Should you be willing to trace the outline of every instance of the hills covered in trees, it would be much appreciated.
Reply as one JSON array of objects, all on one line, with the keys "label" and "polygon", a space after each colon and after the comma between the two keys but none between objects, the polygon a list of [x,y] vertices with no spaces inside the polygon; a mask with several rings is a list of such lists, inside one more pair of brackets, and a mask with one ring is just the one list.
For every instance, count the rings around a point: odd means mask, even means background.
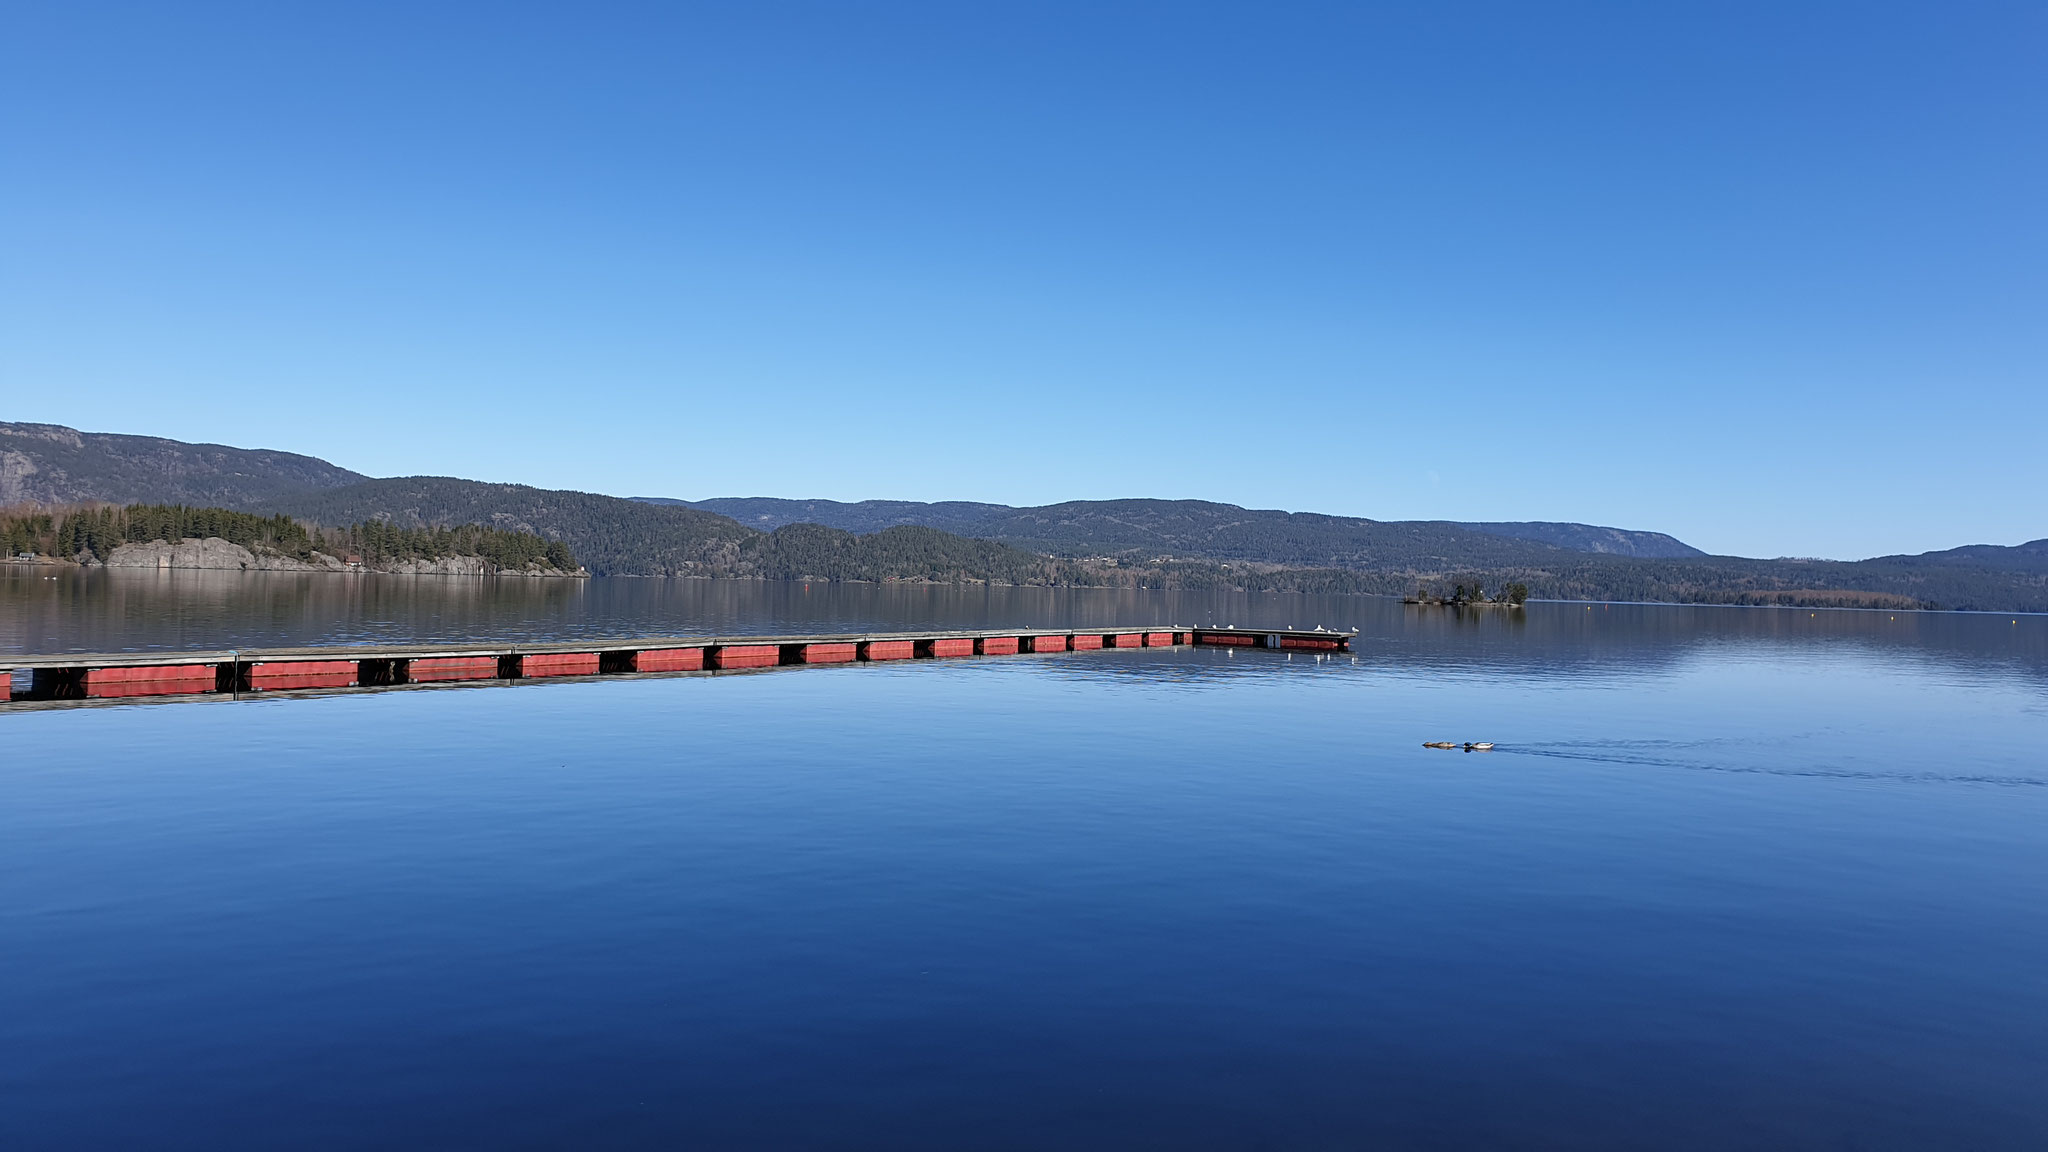
[{"label": "hills covered in trees", "polygon": [[871,532],[899,524],[915,524],[1061,555],[1115,556],[1125,560],[1173,556],[1280,563],[1354,566],[1362,560],[1379,564],[1396,552],[1402,557],[1469,557],[1486,563],[1530,553],[1496,544],[1490,537],[1533,542],[1573,551],[1645,557],[1701,556],[1705,554],[1665,534],[1570,523],[1381,522],[1362,518],[1251,509],[1208,501],[1127,500],[1081,501],[1027,508],[969,502],[791,500],[748,497],[686,501],[642,497],[648,502],[713,511],[764,531],[805,521],[856,532]]},{"label": "hills covered in trees", "polygon": [[1525,585],[1533,598],[1846,607],[1940,607],[2048,611],[2048,558],[2040,544],[1844,562],[1709,557],[1653,558],[1577,551],[1538,541],[1474,533],[1448,523],[1351,521],[1328,531],[1331,518],[1297,513],[1270,520],[1204,502],[1114,501],[1014,510],[1007,539],[979,540],[921,525],[898,524],[863,534],[817,524],[785,523],[767,533],[699,508],[445,478],[378,480],[279,502],[280,509],[312,519],[385,519],[409,525],[478,519],[565,540],[595,573],[795,579],[983,581],[1003,583],[1401,595],[1431,585],[1447,595],[1457,585]]},{"label": "hills covered in trees", "polygon": [[563,541],[593,573],[615,575],[732,575],[743,545],[762,535],[721,516],[688,508],[658,507],[602,495],[437,477],[406,477],[367,481],[346,487],[304,492],[264,501],[263,508],[319,523],[356,523],[375,519],[407,528],[476,523]]},{"label": "hills covered in trees", "polygon": [[281,514],[267,516],[218,508],[198,508],[179,505],[87,505],[36,507],[0,516],[0,554],[106,561],[125,545],[216,538],[254,552],[302,561],[348,557],[370,566],[461,557],[479,558],[498,570],[574,573],[579,566],[567,545],[528,533],[475,525],[406,527],[373,520],[338,528],[324,528]]},{"label": "hills covered in trees", "polygon": [[368,477],[312,457],[285,452],[188,443],[152,437],[83,432],[58,425],[0,422],[0,507],[28,503],[60,505],[93,502],[121,504],[160,503],[238,509],[283,493],[357,483]]},{"label": "hills covered in trees", "polygon": [[439,477],[408,477],[374,481],[277,500],[273,507],[316,523],[373,520],[415,527],[471,521],[564,541],[594,573],[616,575],[861,580],[993,581],[1003,583],[1086,583],[1083,568],[995,542],[971,539],[918,526],[902,526],[864,535],[808,524],[789,525],[765,534],[713,513],[591,494]]},{"label": "hills covered in trees", "polygon": [[1576,523],[1540,522],[1460,522],[1458,527],[1487,534],[1546,543],[1574,551],[1644,558],[1677,558],[1706,556],[1705,552],[1664,533],[1621,529]]},{"label": "hills covered in trees", "polygon": [[150,469],[163,466],[162,490],[177,492],[197,483],[221,494],[219,508],[304,524],[355,525],[354,548],[368,551],[377,532],[416,548],[444,548],[465,525],[560,546],[598,574],[838,580],[888,580],[1388,594],[1451,594],[1457,585],[1527,585],[1531,598],[2048,611],[2048,540],[2008,548],[1984,545],[1850,562],[1709,557],[1663,534],[1572,524],[1404,522],[1249,509],[1203,501],[1083,501],[1033,508],[966,502],[869,501],[856,503],[739,498],[694,502],[645,500],[435,477],[368,479],[309,457],[84,433],[45,425],[0,425],[0,470],[10,493],[67,491],[88,498],[150,482]]}]

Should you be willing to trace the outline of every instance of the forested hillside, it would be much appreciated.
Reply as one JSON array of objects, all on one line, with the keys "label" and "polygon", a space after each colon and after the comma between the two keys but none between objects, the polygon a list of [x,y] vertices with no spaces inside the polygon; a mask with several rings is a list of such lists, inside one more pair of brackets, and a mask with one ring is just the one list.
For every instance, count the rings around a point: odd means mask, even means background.
[{"label": "forested hillside", "polygon": [[1011,511],[988,522],[986,535],[1021,547],[1068,556],[1110,556],[1122,562],[1143,562],[1163,558],[1369,569],[1432,570],[1457,564],[1485,566],[1539,562],[1561,551],[1554,546],[1476,533],[1451,524],[1430,522],[1382,522],[1318,514],[1252,510],[1207,501],[1130,500],[1073,502]]},{"label": "forested hillside", "polygon": [[[1198,502],[1122,501],[1013,511],[1005,520],[1020,535],[1008,541],[975,540],[929,528],[898,525],[866,536],[812,524],[786,524],[767,534],[701,509],[433,477],[363,483],[295,501],[285,510],[314,519],[388,519],[405,525],[480,520],[563,539],[599,574],[882,580],[989,581],[1002,583],[1399,594],[1426,588],[1448,593],[1455,585],[1525,583],[1536,598],[1910,608],[1923,606],[2048,611],[2048,559],[2027,568],[2029,549],[1963,550],[1971,562],[1896,556],[1861,562],[1813,562],[1712,557],[1666,559],[1594,554],[1424,522],[1349,521],[1306,514],[1232,517],[1227,506]],[[1319,546],[1333,539],[1347,543],[1337,564]],[[1074,545],[1085,538],[1100,550],[1090,552]],[[1068,556],[1044,555],[1063,542]]]},{"label": "forested hillside", "polygon": [[375,520],[335,528],[308,524],[288,515],[262,515],[226,509],[167,505],[39,506],[0,514],[0,555],[104,562],[122,545],[216,538],[255,552],[308,561],[320,553],[336,558],[354,557],[371,566],[391,562],[476,556],[501,569],[551,568],[572,574],[578,566],[569,546],[528,533],[469,524],[407,528]]},{"label": "forested hillside", "polygon": [[416,477],[374,481],[278,501],[277,509],[305,519],[324,522],[379,520],[410,528],[475,521],[564,541],[594,573],[612,575],[665,575],[842,580],[996,581],[1006,583],[1072,583],[1086,580],[1081,568],[997,543],[968,539],[926,528],[899,527],[864,536],[802,523],[764,534],[712,513],[593,494],[431,477]]},{"label": "forested hillside", "polygon": [[[1245,508],[1205,501],[1082,501],[1032,508],[969,502],[712,500],[689,505],[429,476],[373,480],[309,457],[18,424],[0,426],[0,483],[20,497],[218,506],[290,532],[286,522],[354,526],[344,547],[377,554],[459,547],[570,552],[596,574],[929,581],[1390,593],[1523,583],[1540,598],[2048,611],[2048,540],[2010,548],[1979,546],[1853,562],[1815,562],[1704,556],[1668,536],[1578,524],[1399,522]],[[219,493],[218,499],[179,499],[193,490]],[[50,541],[59,552],[79,541]]]},{"label": "forested hillside", "polygon": [[593,573],[622,575],[686,575],[730,572],[738,560],[740,545],[758,534],[724,517],[688,508],[662,507],[608,496],[439,477],[408,477],[368,481],[327,491],[299,493],[269,502],[267,508],[320,523],[352,523],[374,519],[410,527],[478,523],[564,541]]},{"label": "forested hillside", "polygon": [[1541,551],[1495,543],[1487,537],[1588,553],[1651,557],[1699,556],[1704,554],[1667,535],[1571,523],[1463,523],[1424,521],[1389,521],[1245,508],[1217,502],[1145,500],[1081,501],[1031,508],[969,502],[787,500],[744,496],[690,502],[644,498],[649,502],[710,510],[766,531],[791,523],[810,522],[856,532],[870,532],[898,524],[915,524],[1066,556],[1114,556],[1127,560],[1166,556],[1270,563],[1364,566],[1464,558],[1475,564],[1539,558]]},{"label": "forested hillside", "polygon": [[24,503],[179,503],[198,506],[244,508],[286,492],[358,483],[367,477],[316,458],[285,452],[188,443],[151,437],[82,432],[57,425],[0,423],[0,506]]},{"label": "forested hillside", "polygon": [[1458,527],[1487,534],[1546,543],[1574,551],[1646,558],[1671,558],[1700,557],[1708,554],[1664,533],[1621,529],[1576,523],[1534,521],[1530,522],[1459,522]]},{"label": "forested hillside", "polygon": [[795,500],[761,497],[718,498],[696,501],[642,497],[645,502],[697,508],[723,515],[754,528],[768,532],[787,524],[812,523],[857,533],[870,533],[897,526],[922,526],[956,534],[989,538],[994,534],[980,530],[989,518],[1017,510],[1005,505],[960,501],[924,502],[884,500],[845,502],[826,500]]},{"label": "forested hillside", "polygon": [[781,579],[864,580],[916,580],[947,583],[976,582],[1049,585],[1103,583],[1084,566],[1027,552],[994,542],[969,539],[923,527],[897,526],[863,536],[813,524],[787,525],[744,546],[736,574]]},{"label": "forested hillside", "polygon": [[2039,539],[2015,546],[1975,545],[1911,555],[1894,555],[1876,558],[1869,562],[1905,570],[1964,568],[1977,568],[1997,571],[2038,573],[2048,569],[2048,539]]}]

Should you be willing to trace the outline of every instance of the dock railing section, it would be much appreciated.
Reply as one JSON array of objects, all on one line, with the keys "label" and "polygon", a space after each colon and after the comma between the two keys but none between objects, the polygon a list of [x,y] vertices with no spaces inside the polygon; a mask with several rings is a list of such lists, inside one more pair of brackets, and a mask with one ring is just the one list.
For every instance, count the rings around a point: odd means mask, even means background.
[{"label": "dock railing section", "polygon": [[[811,637],[657,638],[552,644],[313,648],[187,653],[111,653],[0,657],[0,702],[208,695],[251,695],[277,691],[382,688],[450,682],[506,681],[662,673],[711,673],[788,666],[996,656],[1196,645],[1332,652],[1348,650],[1356,632],[1154,626],[1145,628],[909,633]],[[25,692],[15,686],[16,671],[29,673]]]}]

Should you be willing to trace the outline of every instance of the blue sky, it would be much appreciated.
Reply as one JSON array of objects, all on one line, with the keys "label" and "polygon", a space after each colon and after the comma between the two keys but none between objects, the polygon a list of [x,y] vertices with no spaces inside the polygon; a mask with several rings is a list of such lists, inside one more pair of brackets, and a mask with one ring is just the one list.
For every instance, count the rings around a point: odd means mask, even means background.
[{"label": "blue sky", "polygon": [[2048,537],[2048,5],[1868,4],[933,5],[11,5],[0,65],[0,418],[305,451],[372,474],[447,474],[625,494],[1048,501],[1154,495],[1391,518],[1578,520],[1668,531],[1717,553],[1849,556]]}]

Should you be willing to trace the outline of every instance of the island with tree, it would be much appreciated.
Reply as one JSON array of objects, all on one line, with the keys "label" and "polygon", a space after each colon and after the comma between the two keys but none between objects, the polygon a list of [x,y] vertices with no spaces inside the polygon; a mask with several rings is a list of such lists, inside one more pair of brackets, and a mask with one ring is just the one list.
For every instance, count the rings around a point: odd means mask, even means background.
[{"label": "island with tree", "polygon": [[1420,588],[1413,595],[1404,597],[1404,604],[1439,607],[1495,607],[1521,609],[1528,599],[1529,591],[1525,583],[1515,582],[1505,583],[1494,596],[1488,594],[1481,579],[1475,578],[1469,583],[1456,583],[1448,593]]}]

